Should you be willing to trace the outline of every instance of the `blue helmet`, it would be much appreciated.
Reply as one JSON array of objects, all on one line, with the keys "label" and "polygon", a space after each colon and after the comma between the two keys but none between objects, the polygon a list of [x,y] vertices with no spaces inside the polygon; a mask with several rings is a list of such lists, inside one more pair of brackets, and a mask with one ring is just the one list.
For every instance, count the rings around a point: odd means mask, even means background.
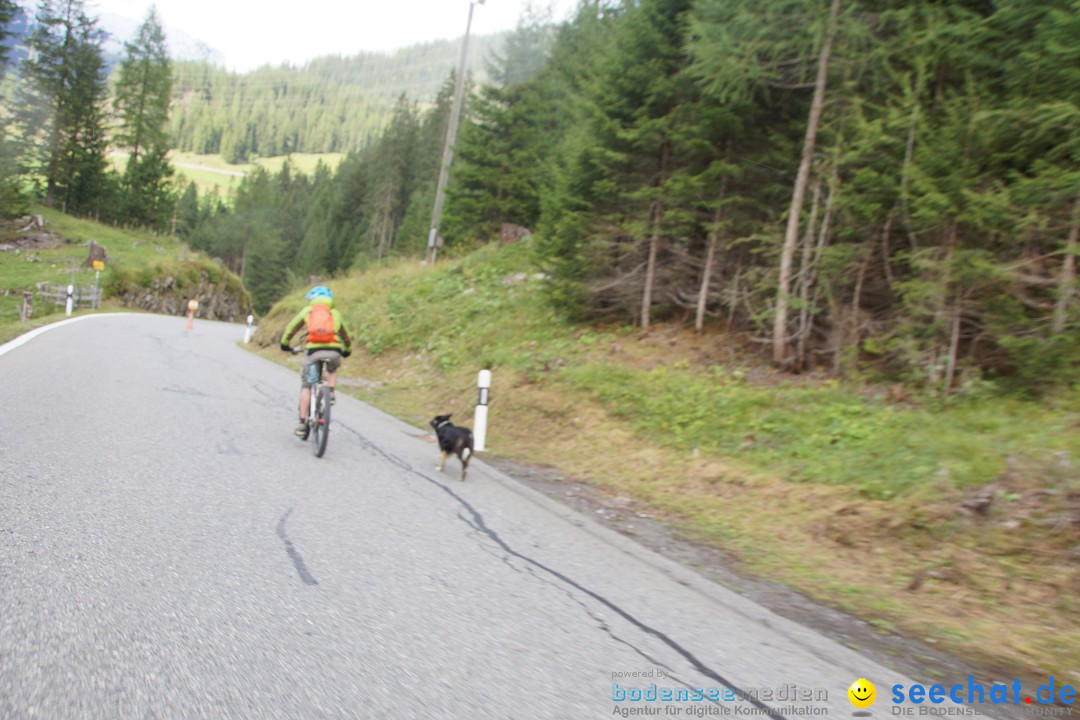
[{"label": "blue helmet", "polygon": [[317,298],[327,298],[332,299],[334,294],[325,286],[320,285],[314,287],[306,294],[305,298],[310,300]]}]

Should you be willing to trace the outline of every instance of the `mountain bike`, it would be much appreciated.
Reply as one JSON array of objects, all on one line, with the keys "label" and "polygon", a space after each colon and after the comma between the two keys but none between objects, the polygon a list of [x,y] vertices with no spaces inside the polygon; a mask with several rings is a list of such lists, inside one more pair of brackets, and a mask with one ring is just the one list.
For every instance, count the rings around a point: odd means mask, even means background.
[{"label": "mountain bike", "polygon": [[[311,388],[309,410],[307,418],[308,432],[306,439],[312,440],[313,444],[312,449],[315,456],[321,458],[324,454],[327,446],[330,423],[331,403],[331,392],[329,386],[323,379],[325,371],[326,360],[316,360],[308,369]],[[303,353],[304,349],[293,348],[291,353],[295,355]]]}]

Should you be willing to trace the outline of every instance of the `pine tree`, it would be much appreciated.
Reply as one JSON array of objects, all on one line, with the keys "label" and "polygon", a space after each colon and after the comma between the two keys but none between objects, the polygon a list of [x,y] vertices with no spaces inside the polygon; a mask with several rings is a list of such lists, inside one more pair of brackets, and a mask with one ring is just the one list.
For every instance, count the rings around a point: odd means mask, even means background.
[{"label": "pine tree", "polygon": [[185,240],[191,237],[199,223],[200,217],[198,192],[194,182],[190,182],[178,200],[176,209],[177,219],[176,234]]},{"label": "pine tree", "polygon": [[567,203],[559,213],[572,216],[585,202],[590,210],[579,217],[585,223],[571,232],[580,238],[556,252],[577,257],[562,257],[589,275],[584,282],[593,284],[591,305],[594,310],[623,314],[632,313],[644,329],[650,325],[664,268],[661,252],[668,250],[674,233],[668,203],[672,174],[684,160],[674,154],[680,104],[691,98],[695,90],[683,71],[688,61],[682,46],[689,0],[644,0],[629,7],[615,28],[612,47],[602,55],[596,75],[587,85],[589,100],[589,135],[577,139],[583,143],[567,180],[572,184],[561,192]]},{"label": "pine tree", "polygon": [[6,42],[9,32],[8,27],[18,10],[18,5],[12,0],[0,0],[0,70],[6,70],[8,59],[8,48]]},{"label": "pine tree", "polygon": [[[22,187],[22,183],[19,177],[18,157],[19,151],[18,143],[12,138],[10,117],[0,118],[0,215],[11,216],[22,214],[26,209],[29,201]],[[4,77],[8,70],[8,51],[6,40],[10,33],[9,26],[19,8],[13,0],[0,0],[0,78]]]},{"label": "pine tree", "polygon": [[330,263],[331,239],[334,235],[333,210],[335,194],[335,187],[324,165],[323,172],[317,172],[305,225],[305,231],[292,266],[296,274],[305,282],[309,275],[323,275]]},{"label": "pine tree", "polygon": [[105,128],[106,124],[105,84],[103,78],[104,65],[99,47],[85,43],[78,49],[85,67],[96,68],[93,73],[87,72],[81,74],[72,94],[72,102],[79,107],[73,118],[77,122],[66,146],[66,167],[60,187],[64,189],[63,206],[68,212],[89,214],[100,220],[103,214],[108,218],[115,213],[117,199],[115,174],[109,171],[107,157],[109,141]]},{"label": "pine tree", "polygon": [[[108,186],[105,153],[107,142],[104,126],[104,107],[107,91],[101,46],[103,35],[92,18],[87,15],[82,0],[42,0],[36,15],[36,24],[28,42],[31,55],[22,67],[27,82],[20,115],[23,137],[38,157],[46,183],[45,202],[50,206],[59,200],[66,211],[89,212],[99,208],[100,193]],[[42,115],[34,110],[45,112],[48,121],[41,123]]]},{"label": "pine tree", "polygon": [[593,185],[601,181],[601,174],[594,160],[593,124],[599,115],[593,95],[603,60],[613,51],[610,47],[620,16],[618,12],[609,12],[599,4],[582,4],[575,18],[559,30],[549,64],[535,81],[544,101],[539,105],[552,111],[536,123],[548,137],[556,139],[545,164],[544,190],[535,243],[538,260],[550,271],[551,279],[547,286],[548,300],[561,312],[578,317],[590,315],[597,308],[585,285],[604,270],[604,264],[593,257],[591,228],[596,205],[593,200]]},{"label": "pine tree", "polygon": [[279,229],[271,224],[266,216],[250,216],[243,219],[243,236],[246,253],[243,276],[244,283],[251,293],[256,312],[265,313],[286,289],[288,273],[283,261],[284,245]]},{"label": "pine tree", "polygon": [[129,149],[129,158],[124,178],[125,204],[124,213],[128,220],[162,229],[170,219],[173,203],[171,183],[173,169],[166,157],[169,149],[168,124],[173,78],[164,35],[156,10],[152,7],[138,30],[134,41],[126,43],[126,56],[119,66],[116,88],[115,108],[121,122],[115,137],[117,145]]},{"label": "pine tree", "polygon": [[367,164],[372,180],[371,195],[368,199],[370,213],[365,233],[367,246],[378,260],[389,255],[405,212],[415,173],[415,163],[416,141],[419,128],[414,108],[403,94],[399,99],[391,122],[369,154]]}]

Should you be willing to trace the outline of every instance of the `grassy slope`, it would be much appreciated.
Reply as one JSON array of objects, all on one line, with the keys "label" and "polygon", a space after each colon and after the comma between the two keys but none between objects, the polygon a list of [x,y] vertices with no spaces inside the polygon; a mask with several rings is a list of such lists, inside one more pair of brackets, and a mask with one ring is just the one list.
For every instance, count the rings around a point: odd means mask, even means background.
[{"label": "grassy slope", "polygon": [[[155,235],[148,231],[121,229],[77,218],[40,207],[33,210],[46,219],[45,229],[68,241],[53,249],[24,250],[17,254],[13,252],[0,252],[0,289],[15,291],[9,295],[0,295],[0,343],[35,327],[64,317],[63,307],[48,307],[38,302],[34,309],[34,317],[27,324],[18,321],[22,298],[20,290],[31,290],[38,281],[60,285],[71,283],[86,287],[94,285],[94,270],[80,268],[89,251],[84,243],[92,240],[106,247],[110,261],[98,280],[101,287],[126,284],[136,269],[146,274],[167,269],[175,275],[181,272],[178,267],[182,258],[190,266],[204,267],[211,273],[222,272],[215,263],[191,251],[175,237]],[[106,296],[106,310],[113,307]],[[0,244],[8,239],[0,236]]]},{"label": "grassy slope", "polygon": [[[677,524],[689,536],[721,547],[738,557],[747,571],[784,582],[866,618],[883,630],[898,628],[1007,672],[1054,673],[1060,679],[1080,680],[1080,606],[1074,598],[1080,585],[1080,485],[1074,463],[1080,456],[1080,404],[1075,390],[1041,403],[985,396],[937,406],[888,400],[874,389],[817,379],[790,379],[745,362],[722,336],[699,337],[670,326],[644,334],[632,328],[582,328],[561,323],[545,306],[540,280],[514,278],[531,270],[523,247],[486,248],[468,257],[443,261],[434,271],[409,262],[334,281],[332,288],[365,352],[346,360],[344,375],[379,381],[383,385],[353,393],[422,427],[436,413],[451,412],[465,424],[471,417],[477,369],[494,370],[488,448],[496,454],[555,466]],[[302,298],[293,295],[271,310],[256,339],[273,347],[287,318],[304,304]],[[981,513],[979,496],[992,499]]]}]

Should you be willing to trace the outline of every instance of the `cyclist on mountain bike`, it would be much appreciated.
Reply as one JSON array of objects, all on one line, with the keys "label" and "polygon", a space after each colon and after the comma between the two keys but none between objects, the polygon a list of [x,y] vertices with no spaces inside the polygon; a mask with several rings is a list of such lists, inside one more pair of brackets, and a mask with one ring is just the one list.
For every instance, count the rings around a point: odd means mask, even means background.
[{"label": "cyclist on mountain bike", "polygon": [[305,325],[307,336],[304,359],[300,371],[302,382],[299,404],[299,423],[294,432],[297,436],[306,439],[308,432],[307,418],[313,381],[310,368],[318,361],[325,360],[327,372],[325,379],[331,391],[331,403],[335,402],[335,390],[337,378],[337,370],[343,357],[351,355],[351,339],[340,312],[334,308],[333,294],[327,287],[319,285],[312,288],[305,296],[311,303],[296,315],[288,324],[281,339],[280,346],[283,351],[293,352],[289,342],[301,325]]}]

